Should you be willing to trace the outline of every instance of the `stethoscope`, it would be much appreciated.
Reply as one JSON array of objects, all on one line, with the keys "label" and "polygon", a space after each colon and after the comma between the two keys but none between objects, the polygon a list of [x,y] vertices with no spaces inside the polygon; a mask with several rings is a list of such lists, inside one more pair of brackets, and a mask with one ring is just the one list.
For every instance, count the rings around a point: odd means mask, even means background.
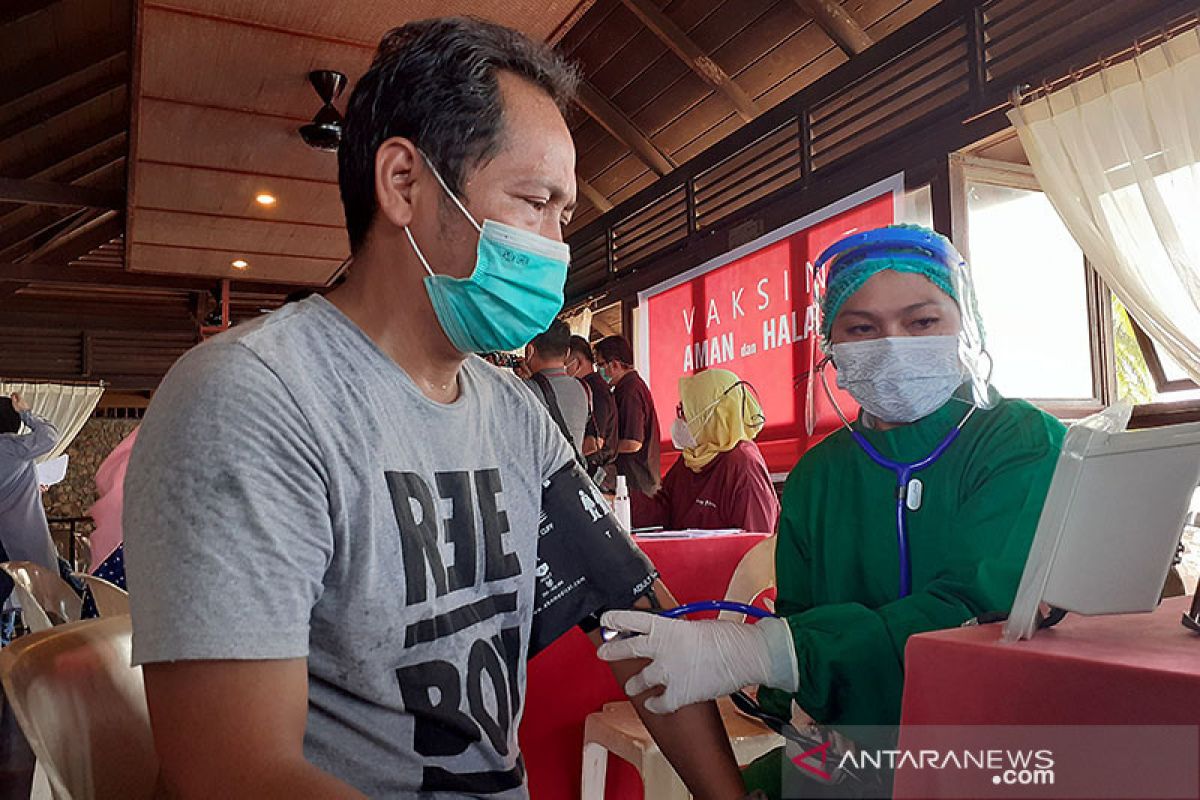
[{"label": "stethoscope", "polygon": [[957,438],[964,426],[978,408],[973,404],[961,420],[942,440],[927,457],[914,462],[898,462],[883,455],[857,430],[851,424],[841,409],[828,385],[824,368],[833,358],[827,355],[816,367],[826,394],[837,415],[851,436],[868,457],[876,464],[893,472],[896,477],[896,519],[898,548],[900,568],[899,583],[899,597],[903,598],[911,594],[911,564],[907,520],[907,511],[918,511],[922,505],[923,484],[915,474],[933,465],[946,451]]}]

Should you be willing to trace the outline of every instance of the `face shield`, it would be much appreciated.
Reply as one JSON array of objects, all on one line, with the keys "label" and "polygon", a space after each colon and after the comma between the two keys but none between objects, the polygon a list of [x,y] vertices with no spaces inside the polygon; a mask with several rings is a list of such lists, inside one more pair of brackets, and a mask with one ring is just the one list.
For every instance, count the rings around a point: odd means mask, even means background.
[{"label": "face shield", "polygon": [[[955,301],[961,321],[958,337],[958,354],[971,388],[971,401],[977,408],[990,408],[994,403],[989,390],[992,362],[986,350],[983,329],[969,266],[947,238],[927,229],[908,225],[896,225],[851,235],[828,247],[814,263],[814,272],[826,278],[815,282],[818,303],[822,309],[821,350],[830,353],[829,332],[839,309],[871,276],[886,269],[923,275]],[[812,417],[812,379],[809,383],[809,417]]]}]

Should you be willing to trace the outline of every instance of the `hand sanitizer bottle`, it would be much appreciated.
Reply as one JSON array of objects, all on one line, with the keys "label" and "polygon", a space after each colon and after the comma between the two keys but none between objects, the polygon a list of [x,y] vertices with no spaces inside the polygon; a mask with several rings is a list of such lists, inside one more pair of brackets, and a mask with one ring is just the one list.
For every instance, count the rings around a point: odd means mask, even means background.
[{"label": "hand sanitizer bottle", "polygon": [[614,498],[613,508],[614,514],[621,525],[628,531],[632,530],[631,517],[631,509],[626,476],[622,475],[618,475],[616,479],[616,490]]}]

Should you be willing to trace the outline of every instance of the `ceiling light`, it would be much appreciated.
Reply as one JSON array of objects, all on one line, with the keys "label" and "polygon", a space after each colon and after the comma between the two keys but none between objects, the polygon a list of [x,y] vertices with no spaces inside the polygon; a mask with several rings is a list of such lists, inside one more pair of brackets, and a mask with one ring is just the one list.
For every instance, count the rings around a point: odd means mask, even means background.
[{"label": "ceiling light", "polygon": [[242,259],[237,259],[231,262],[231,266],[235,269],[240,270],[247,270],[250,266],[248,262]]},{"label": "ceiling light", "polygon": [[272,206],[276,204],[277,200],[275,196],[269,193],[262,192],[256,195],[255,199],[257,203],[263,206]]}]

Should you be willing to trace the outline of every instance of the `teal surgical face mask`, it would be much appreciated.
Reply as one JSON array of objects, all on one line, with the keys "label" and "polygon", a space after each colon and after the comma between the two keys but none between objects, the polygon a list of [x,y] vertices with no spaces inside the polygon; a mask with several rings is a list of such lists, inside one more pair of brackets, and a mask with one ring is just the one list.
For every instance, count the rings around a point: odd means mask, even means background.
[{"label": "teal surgical face mask", "polygon": [[480,234],[475,267],[470,276],[462,279],[434,273],[407,226],[404,230],[414,251],[428,273],[424,284],[440,324],[452,344],[461,352],[487,352],[519,349],[548,328],[563,305],[563,294],[569,261],[569,247],[564,243],[488,219],[480,225],[445,183],[426,156],[425,161],[445,192]]}]

